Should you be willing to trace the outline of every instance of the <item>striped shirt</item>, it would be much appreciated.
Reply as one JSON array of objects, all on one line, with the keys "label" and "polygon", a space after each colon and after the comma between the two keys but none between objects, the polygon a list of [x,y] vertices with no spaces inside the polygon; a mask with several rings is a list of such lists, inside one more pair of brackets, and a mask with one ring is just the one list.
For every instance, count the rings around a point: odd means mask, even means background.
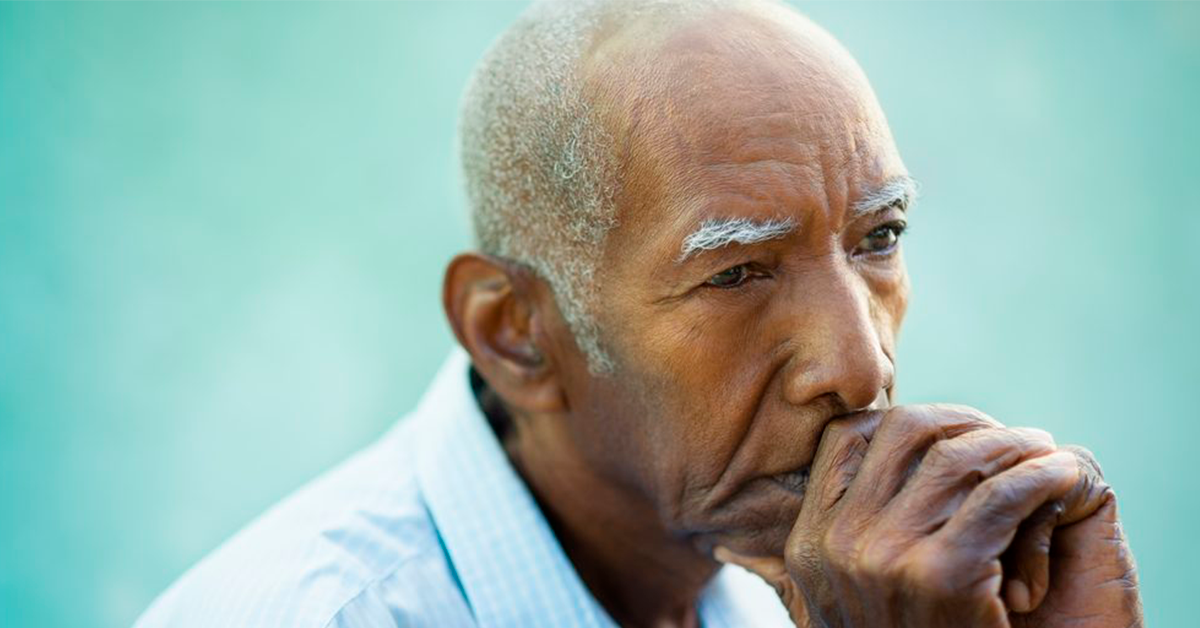
[{"label": "striped shirt", "polygon": [[[318,628],[384,626],[581,627],[606,628],[616,626],[578,576],[526,486],[514,470],[476,402],[468,382],[469,359],[456,348],[413,413],[401,421],[381,439],[277,505],[189,571],[155,601],[135,625],[139,628],[165,626]],[[773,590],[746,571],[726,566],[713,579],[700,599],[697,611],[705,628],[791,625]]]}]

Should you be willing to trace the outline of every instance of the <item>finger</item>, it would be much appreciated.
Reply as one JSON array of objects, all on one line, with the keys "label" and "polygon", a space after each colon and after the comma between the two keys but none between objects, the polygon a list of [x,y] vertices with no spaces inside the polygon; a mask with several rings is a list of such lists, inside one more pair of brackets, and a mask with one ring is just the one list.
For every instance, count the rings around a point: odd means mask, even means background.
[{"label": "finger", "polygon": [[1091,452],[1081,447],[1068,445],[1061,449],[1074,455],[1079,477],[1065,496],[1042,506],[1028,519],[1020,525],[1016,538],[1003,557],[1005,578],[1005,601],[1009,609],[1018,612],[1030,612],[1040,605],[1050,589],[1050,551],[1056,528],[1073,524],[1090,516],[1110,501],[1111,491],[1105,482],[1099,466]]},{"label": "finger", "polygon": [[805,607],[813,609],[815,615],[820,616],[826,612],[845,617],[843,597],[835,592],[851,590],[853,586],[840,571],[825,569],[828,562],[846,554],[844,544],[835,547],[828,544],[830,530],[836,530],[843,539],[857,537],[854,527],[867,525],[870,519],[843,518],[844,524],[835,525],[834,521],[839,511],[838,503],[855,476],[881,418],[883,412],[860,412],[833,420],[825,428],[812,463],[809,481],[801,510],[785,546],[785,559],[793,577],[804,586]]},{"label": "finger", "polygon": [[853,484],[845,498],[864,512],[875,513],[882,509],[897,495],[931,446],[945,439],[952,439],[980,429],[1003,427],[999,422],[972,407],[938,404],[893,407],[887,412],[860,467],[859,474],[864,480]]},{"label": "finger", "polygon": [[713,558],[719,562],[738,566],[760,577],[779,591],[785,581],[790,580],[783,558],[775,557],[749,556],[737,553],[723,546],[716,546],[713,551]]},{"label": "finger", "polygon": [[713,558],[724,564],[732,564],[756,575],[773,587],[787,610],[794,625],[800,627],[809,626],[807,607],[795,581],[791,578],[782,559],[775,557],[767,557],[747,556],[734,552],[723,546],[717,546],[713,552]]},{"label": "finger", "polygon": [[[1136,565],[1119,520],[1116,495],[1109,487],[1094,491],[1099,495],[1099,508],[1083,518],[1055,528],[1050,552],[1050,588],[1044,601],[1029,615],[1014,615],[1014,626],[1049,625],[1047,618],[1052,614],[1058,617],[1105,617],[1122,626],[1143,626],[1144,620],[1141,604]],[[1083,456],[1090,473],[1096,474],[1087,480],[1094,483],[1099,477],[1099,468],[1086,462],[1089,456]],[[1091,494],[1073,487],[1070,494],[1063,499],[1065,510],[1067,502],[1077,500],[1076,493]]]},{"label": "finger", "polygon": [[1043,505],[1021,524],[1011,545],[1002,557],[1003,570],[1005,581],[1003,592],[1006,605],[1009,610],[1023,613],[1031,611],[1040,605],[1049,587],[1050,552],[1051,538],[1063,512],[1062,500],[1056,500]]},{"label": "finger", "polygon": [[1049,590],[1051,541],[1056,527],[1071,524],[1090,516],[1105,504],[1108,490],[1099,466],[1091,452],[1081,447],[1068,445],[1061,449],[1074,455],[1079,473],[1077,480],[1065,497],[1042,506],[1020,525],[1016,536],[1002,559],[1006,581],[1004,590],[1006,604],[1011,611],[1030,612],[1038,607]]},{"label": "finger", "polygon": [[948,548],[953,555],[976,560],[990,560],[998,558],[1011,542],[1020,523],[1031,515],[1040,505],[1065,496],[1077,481],[1079,473],[1075,456],[1069,452],[1057,452],[1052,454],[1027,460],[983,482],[971,492],[958,510],[936,534],[941,545]]},{"label": "finger", "polygon": [[[1110,488],[1103,491],[1100,508],[1084,519],[1056,528],[1051,549],[1051,589],[1047,596],[1054,599],[1057,611],[1070,610],[1071,601],[1087,598],[1091,607],[1102,604],[1121,616],[1142,617],[1137,568],[1119,519],[1116,496]],[[1069,594],[1070,590],[1090,592],[1085,596]],[[1130,621],[1129,625],[1144,625]]]},{"label": "finger", "polygon": [[1079,472],[1079,480],[1071,490],[1063,499],[1063,512],[1058,525],[1068,525],[1084,519],[1090,516],[1106,503],[1111,489],[1105,480],[1099,464],[1089,450],[1075,445],[1065,445],[1061,449],[1074,455]]},{"label": "finger", "polygon": [[826,426],[813,459],[810,476],[800,518],[804,524],[813,527],[817,523],[825,520],[857,475],[872,438],[880,423],[883,412],[860,412],[833,420]]},{"label": "finger", "polygon": [[914,535],[923,536],[936,530],[954,514],[977,486],[1000,473],[1024,461],[1055,452],[1054,439],[1045,431],[1029,428],[986,428],[934,443],[924,457],[916,473],[887,508],[880,520],[895,529],[908,530]]}]

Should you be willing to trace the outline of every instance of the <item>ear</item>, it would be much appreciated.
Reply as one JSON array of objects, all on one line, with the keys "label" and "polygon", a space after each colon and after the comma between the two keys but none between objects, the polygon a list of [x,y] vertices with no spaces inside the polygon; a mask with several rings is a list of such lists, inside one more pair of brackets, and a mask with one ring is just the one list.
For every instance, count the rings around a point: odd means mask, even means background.
[{"label": "ear", "polygon": [[513,410],[528,414],[555,412],[565,409],[564,397],[550,353],[541,314],[551,298],[548,288],[530,271],[517,264],[488,255],[465,252],[454,258],[447,268],[443,289],[443,305],[448,319],[459,342],[470,354],[475,367],[492,388]]}]

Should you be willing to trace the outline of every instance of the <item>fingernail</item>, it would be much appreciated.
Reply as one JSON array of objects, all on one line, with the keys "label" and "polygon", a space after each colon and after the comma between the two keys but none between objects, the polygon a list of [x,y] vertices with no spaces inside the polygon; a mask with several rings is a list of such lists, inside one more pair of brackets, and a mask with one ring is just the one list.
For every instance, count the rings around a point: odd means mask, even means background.
[{"label": "fingernail", "polygon": [[1008,607],[1011,611],[1020,612],[1028,612],[1030,604],[1030,592],[1028,587],[1023,581],[1016,579],[1012,579],[1007,582],[1005,595]]},{"label": "fingernail", "polygon": [[713,558],[719,562],[724,563],[730,562],[730,551],[722,546],[716,546],[713,551]]}]

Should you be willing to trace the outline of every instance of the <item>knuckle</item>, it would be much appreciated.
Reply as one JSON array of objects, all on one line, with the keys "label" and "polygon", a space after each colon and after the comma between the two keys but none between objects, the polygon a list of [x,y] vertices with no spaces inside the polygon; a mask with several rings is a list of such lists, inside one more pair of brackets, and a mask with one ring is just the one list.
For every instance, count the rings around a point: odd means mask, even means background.
[{"label": "knuckle", "polygon": [[1071,452],[1076,458],[1082,471],[1098,479],[1103,480],[1104,476],[1100,465],[1093,453],[1089,449],[1076,445],[1064,445],[1060,449]]},{"label": "knuckle", "polygon": [[929,407],[938,414],[944,416],[953,424],[976,428],[999,427],[1005,427],[1002,423],[978,409],[968,406],[956,404],[931,404]]},{"label": "knuckle", "polygon": [[978,506],[981,519],[988,521],[1000,521],[1008,519],[1012,512],[1013,505],[1018,502],[1025,491],[1027,483],[1008,481],[1001,477],[995,477],[981,483],[974,489],[978,494],[979,501]]},{"label": "knuckle", "polygon": [[820,554],[824,564],[836,571],[845,574],[853,575],[857,571],[858,542],[855,535],[842,531],[843,526],[833,526],[822,535]]},{"label": "knuckle", "polygon": [[889,410],[888,420],[901,425],[898,429],[903,429],[910,433],[926,434],[930,440],[939,440],[951,438],[980,429],[1004,427],[1001,423],[972,407],[946,404],[919,404],[906,406],[897,406]]},{"label": "knuckle", "polygon": [[1019,428],[1005,428],[1006,448],[1009,453],[1025,458],[1035,455],[1051,453],[1057,449],[1057,445],[1052,435],[1047,431],[1035,428],[1023,427]]},{"label": "knuckle", "polygon": [[952,439],[935,441],[928,449],[924,458],[924,463],[934,474],[941,475],[953,472],[966,461],[965,444]]},{"label": "knuckle", "polygon": [[981,483],[975,490],[982,505],[985,507],[998,501],[1002,501],[1007,497],[1012,494],[1012,489],[1010,485],[1001,478],[993,478]]},{"label": "knuckle", "polygon": [[939,440],[930,445],[926,455],[927,459],[938,460],[950,460],[958,457],[957,450],[959,446],[954,440]]},{"label": "knuckle", "polygon": [[1026,427],[1019,427],[1017,428],[1007,428],[1012,432],[1021,440],[1032,443],[1046,444],[1055,448],[1056,444],[1054,437],[1047,431],[1038,428]]},{"label": "knuckle", "polygon": [[934,552],[924,549],[912,551],[903,563],[901,570],[903,574],[905,588],[923,597],[935,599],[945,599],[953,596],[955,592],[954,584],[955,579],[950,564],[946,559]]},{"label": "knuckle", "polygon": [[803,577],[812,573],[820,573],[820,553],[817,543],[810,537],[804,536],[796,537],[789,541],[785,549],[785,563],[792,574]]},{"label": "knuckle", "polygon": [[868,540],[861,549],[855,562],[855,570],[860,576],[876,580],[887,580],[892,578],[895,574],[897,563],[892,545],[884,539],[876,539]]},{"label": "knuckle", "polygon": [[846,536],[838,529],[842,526],[832,526],[822,534],[821,541],[821,546],[822,554],[832,561],[839,561],[845,556],[850,554],[850,544]]},{"label": "knuckle", "polygon": [[885,418],[891,424],[898,426],[898,429],[911,430],[927,430],[938,424],[938,413],[932,406],[925,404],[894,406],[886,411]]},{"label": "knuckle", "polygon": [[904,443],[903,447],[911,449],[923,450],[931,443],[943,438],[944,432],[941,416],[928,405],[914,405],[912,406],[894,406],[885,412],[882,431],[886,430],[890,434],[892,439],[900,443]]}]

